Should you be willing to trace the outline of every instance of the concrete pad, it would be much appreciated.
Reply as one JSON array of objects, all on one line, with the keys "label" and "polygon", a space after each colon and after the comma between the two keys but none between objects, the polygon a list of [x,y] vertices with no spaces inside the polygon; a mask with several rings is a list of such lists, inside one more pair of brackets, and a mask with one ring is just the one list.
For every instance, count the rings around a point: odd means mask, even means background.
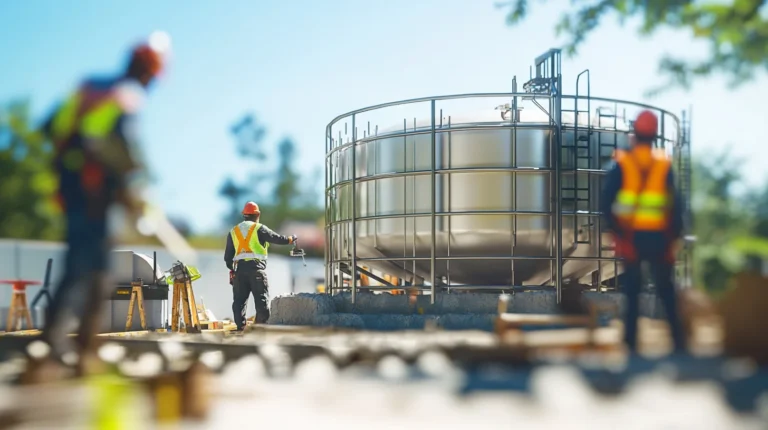
[{"label": "concrete pad", "polygon": [[[374,294],[369,291],[361,291],[356,297],[356,303],[352,305],[350,292],[331,296],[324,294],[305,293],[276,297],[272,302],[269,324],[290,325],[329,326],[375,330],[423,329],[427,321],[434,321],[437,326],[450,330],[467,329],[493,331],[493,321],[497,313],[499,294],[487,293],[440,293],[436,298],[436,304],[430,304],[430,296],[417,296],[413,304],[407,295]],[[519,292],[509,297],[507,312],[514,313],[554,314],[559,312],[554,291]],[[590,301],[609,301],[617,304],[620,315],[624,313],[625,303],[624,295],[617,293],[584,292],[584,299]],[[640,315],[658,319],[660,312],[655,295],[645,293],[641,295]]]},{"label": "concrete pad", "polygon": [[295,295],[279,296],[273,299],[271,304],[269,324],[296,325],[315,325],[315,320],[320,316],[334,313],[336,310],[331,296],[323,294],[300,293]]}]

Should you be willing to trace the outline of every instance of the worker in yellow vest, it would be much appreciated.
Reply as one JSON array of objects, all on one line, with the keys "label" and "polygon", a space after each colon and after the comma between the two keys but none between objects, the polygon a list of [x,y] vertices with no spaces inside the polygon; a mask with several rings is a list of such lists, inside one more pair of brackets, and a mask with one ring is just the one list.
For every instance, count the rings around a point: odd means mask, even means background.
[{"label": "worker in yellow vest", "polygon": [[91,350],[100,327],[105,299],[106,276],[110,246],[107,218],[108,210],[117,203],[122,203],[132,216],[138,216],[143,209],[144,203],[141,193],[147,180],[136,142],[136,122],[149,86],[163,70],[170,47],[170,38],[164,32],[157,32],[131,50],[124,72],[115,77],[94,77],[84,80],[70,96],[54,110],[42,126],[42,132],[52,141],[55,152],[55,167],[59,181],[58,200],[66,218],[66,232],[67,252],[64,262],[64,274],[54,294],[46,316],[43,339],[51,345],[54,359],[64,357],[69,348],[67,311],[73,310],[80,321],[77,355],[81,356]]},{"label": "worker in yellow vest", "polygon": [[235,274],[232,280],[233,290],[233,310],[234,318],[238,331],[242,331],[246,324],[246,311],[247,301],[251,293],[254,297],[256,312],[255,322],[259,324],[265,323],[269,320],[268,295],[268,283],[266,271],[269,243],[284,245],[295,243],[297,239],[296,235],[288,236],[279,235],[259,222],[260,212],[258,205],[253,202],[247,202],[244,207],[242,213],[244,220],[233,228],[228,235],[224,257],[227,267]]},{"label": "worker in yellow vest", "polygon": [[661,150],[655,150],[652,143],[657,139],[658,119],[653,112],[646,110],[639,114],[633,125],[632,148],[628,151],[616,151],[616,166],[608,172],[605,178],[605,187],[601,200],[601,210],[613,235],[617,257],[623,258],[624,273],[622,281],[622,288],[626,295],[625,326],[625,340],[630,351],[637,351],[637,325],[642,278],[641,263],[649,263],[656,290],[664,306],[676,352],[685,352],[686,345],[678,311],[677,297],[674,282],[675,249],[683,231],[683,200],[675,188],[671,159]]}]

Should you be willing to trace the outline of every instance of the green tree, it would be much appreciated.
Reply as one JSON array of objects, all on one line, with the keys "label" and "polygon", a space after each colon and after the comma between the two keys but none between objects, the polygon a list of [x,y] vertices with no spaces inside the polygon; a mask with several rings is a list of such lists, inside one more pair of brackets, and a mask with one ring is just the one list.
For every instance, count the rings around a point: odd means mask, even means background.
[{"label": "green tree", "polygon": [[694,232],[697,238],[697,242],[694,248],[694,264],[696,284],[704,286],[709,290],[718,293],[724,290],[732,276],[745,268],[753,245],[750,241],[754,234],[755,222],[754,211],[745,203],[747,199],[734,196],[734,188],[741,183],[740,160],[735,159],[727,151],[719,156],[710,158],[708,162],[694,161],[693,166],[693,184],[692,207],[694,215]]},{"label": "green tree", "polygon": [[30,125],[30,110],[28,101],[16,101],[0,108],[0,237],[46,240],[57,240],[61,238],[62,225],[55,199],[58,184],[51,167],[53,152],[52,146]]},{"label": "green tree", "polygon": [[[255,120],[254,115],[248,115],[233,127],[232,131],[237,140],[236,150],[244,159],[254,162],[254,168],[247,182],[239,184],[231,177],[226,179],[219,193],[230,203],[231,208],[224,220],[227,228],[241,220],[240,210],[245,200],[254,200],[259,204],[262,213],[260,221],[278,230],[288,221],[318,222],[323,219],[324,209],[317,204],[321,201],[315,192],[321,177],[319,169],[315,171],[315,176],[302,187],[302,176],[296,168],[297,151],[295,143],[290,137],[284,137],[278,143],[273,157],[266,155],[263,143],[266,132],[265,128]],[[274,252],[287,253],[289,248],[277,247]]]},{"label": "green tree", "polygon": [[[639,18],[641,22],[638,30],[641,35],[649,35],[662,28],[691,31],[693,39],[708,41],[710,54],[700,61],[688,61],[666,56],[659,63],[659,69],[670,77],[669,84],[689,88],[694,78],[720,72],[730,78],[730,84],[735,87],[752,78],[756,70],[768,70],[768,14],[761,10],[767,0],[731,0],[726,2],[683,0],[591,0],[581,2],[564,13],[555,28],[558,35],[565,35],[568,40],[565,49],[567,54],[574,55],[590,33],[598,27],[604,17],[612,13],[618,17],[622,26],[628,18]],[[511,26],[522,21],[530,11],[531,0],[513,0],[500,6],[511,9],[506,20]],[[651,91],[656,92],[670,86],[666,85]]]},{"label": "green tree", "polygon": [[219,195],[229,202],[229,211],[224,217],[224,224],[227,226],[237,223],[241,218],[240,212],[242,208],[244,196],[246,195],[247,189],[240,186],[230,177],[227,177],[219,190]]},{"label": "green tree", "polygon": [[224,218],[224,224],[228,227],[241,220],[240,212],[246,200],[253,200],[260,201],[265,195],[259,191],[263,188],[263,183],[268,176],[266,172],[267,158],[265,154],[263,145],[266,129],[257,120],[253,114],[247,114],[230,129],[236,140],[236,149],[241,158],[254,164],[253,172],[245,184],[239,185],[233,177],[226,178],[219,191],[219,195],[225,198],[229,203],[230,209]]},{"label": "green tree", "polygon": [[291,210],[295,207],[295,203],[300,196],[299,183],[299,176],[294,169],[296,151],[294,142],[289,138],[284,138],[278,146],[278,153],[276,177],[276,182],[273,195],[273,200],[275,216],[284,221],[290,216]]}]

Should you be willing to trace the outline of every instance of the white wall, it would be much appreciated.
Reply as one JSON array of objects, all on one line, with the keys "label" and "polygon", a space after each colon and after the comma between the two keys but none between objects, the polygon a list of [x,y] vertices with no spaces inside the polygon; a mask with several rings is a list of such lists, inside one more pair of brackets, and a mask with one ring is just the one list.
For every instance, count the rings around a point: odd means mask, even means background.
[{"label": "white wall", "polygon": [[[19,278],[43,281],[47,258],[54,258],[52,273],[52,289],[56,286],[57,280],[62,276],[63,268],[64,244],[49,242],[4,240],[0,238],[0,279],[10,279]],[[203,276],[193,284],[198,303],[201,299],[218,319],[232,318],[232,289],[228,282],[229,273],[224,261],[223,250],[199,250],[198,268]],[[274,297],[292,292],[313,292],[316,285],[314,278],[323,278],[323,261],[319,259],[307,259],[307,268],[303,267],[301,259],[271,254],[267,270],[270,286],[270,296]],[[127,249],[152,257],[153,251],[157,251],[158,268],[167,271],[176,260],[165,249],[142,246],[136,247],[119,247],[115,249]],[[11,293],[11,286],[0,286],[0,307],[4,316],[9,305]],[[29,287],[27,295],[30,302],[41,287]],[[254,312],[253,298],[248,303],[248,315],[252,316]]]}]

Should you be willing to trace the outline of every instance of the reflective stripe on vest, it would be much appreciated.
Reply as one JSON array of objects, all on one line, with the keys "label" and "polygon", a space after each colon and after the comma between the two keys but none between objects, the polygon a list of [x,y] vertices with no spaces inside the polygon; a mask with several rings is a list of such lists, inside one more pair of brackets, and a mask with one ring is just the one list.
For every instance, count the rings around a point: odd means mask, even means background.
[{"label": "reflective stripe on vest", "polygon": [[266,247],[259,242],[257,232],[262,224],[249,221],[245,221],[235,226],[231,231],[232,240],[236,251],[233,261],[250,260],[257,259],[267,261],[268,251],[268,243]]},{"label": "reflective stripe on vest", "polygon": [[81,90],[68,98],[53,118],[52,131],[54,140],[62,141],[67,139],[79,131],[85,138],[98,139],[108,137],[123,112],[118,101],[114,95],[108,93],[100,97],[94,105],[83,111],[83,101],[85,97]]},{"label": "reflective stripe on vest", "polygon": [[652,231],[662,231],[667,228],[669,203],[667,187],[667,179],[671,164],[668,158],[659,151],[653,151],[651,165],[646,171],[642,171],[634,155],[623,151],[617,151],[616,158],[622,173],[622,186],[612,207],[612,211],[622,225],[633,230]]}]

